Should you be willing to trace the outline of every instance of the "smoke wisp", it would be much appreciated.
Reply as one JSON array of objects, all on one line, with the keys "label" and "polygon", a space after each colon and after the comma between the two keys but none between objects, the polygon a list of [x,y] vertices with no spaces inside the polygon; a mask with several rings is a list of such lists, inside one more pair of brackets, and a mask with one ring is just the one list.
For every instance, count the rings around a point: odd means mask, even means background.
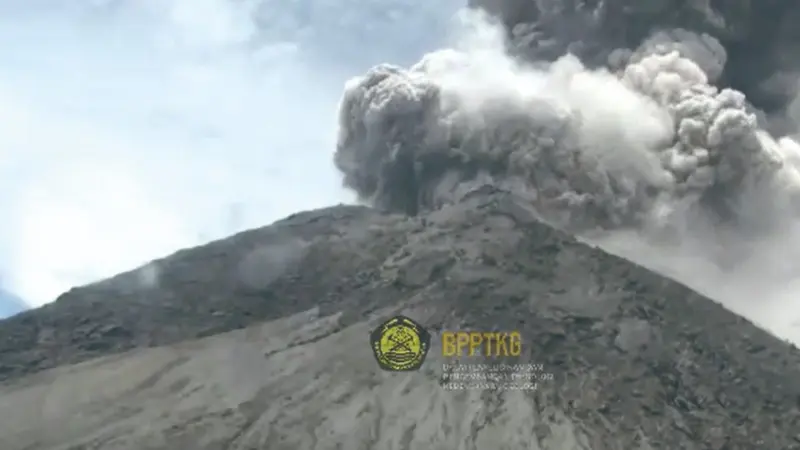
[{"label": "smoke wisp", "polygon": [[504,31],[476,12],[462,14],[453,47],[428,54],[409,69],[383,64],[348,82],[340,107],[340,126],[335,161],[347,185],[362,199],[380,207],[411,214],[453,202],[477,186],[492,184],[527,197],[547,222],[690,285],[784,337],[800,341],[800,331],[794,331],[777,309],[787,307],[787,286],[800,275],[791,262],[800,251],[796,217],[800,209],[800,145],[789,136],[772,136],[762,127],[763,120],[740,91],[713,86],[726,62],[725,48],[712,37],[683,30],[662,31],[645,40],[638,49],[610,52],[608,68],[588,70],[576,57],[567,54],[553,62],[522,62],[508,55]]}]

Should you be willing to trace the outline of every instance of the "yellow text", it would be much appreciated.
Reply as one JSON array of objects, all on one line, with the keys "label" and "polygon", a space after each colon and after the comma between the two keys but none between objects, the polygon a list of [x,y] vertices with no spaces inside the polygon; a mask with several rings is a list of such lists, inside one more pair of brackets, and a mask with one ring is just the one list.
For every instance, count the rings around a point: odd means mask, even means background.
[{"label": "yellow text", "polygon": [[490,332],[468,331],[444,331],[442,334],[442,355],[446,357],[461,356],[473,356],[477,354],[490,357],[509,356],[519,356],[521,353],[521,336],[519,332]]}]

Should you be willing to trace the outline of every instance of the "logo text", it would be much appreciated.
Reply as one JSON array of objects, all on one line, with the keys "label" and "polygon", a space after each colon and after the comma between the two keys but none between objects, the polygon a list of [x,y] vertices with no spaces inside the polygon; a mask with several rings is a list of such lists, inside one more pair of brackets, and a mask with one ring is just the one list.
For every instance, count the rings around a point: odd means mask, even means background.
[{"label": "logo text", "polygon": [[476,355],[501,357],[502,356],[519,356],[521,353],[521,336],[519,332],[491,332],[469,331],[444,331],[442,334],[442,355],[446,357],[461,356],[472,356]]}]

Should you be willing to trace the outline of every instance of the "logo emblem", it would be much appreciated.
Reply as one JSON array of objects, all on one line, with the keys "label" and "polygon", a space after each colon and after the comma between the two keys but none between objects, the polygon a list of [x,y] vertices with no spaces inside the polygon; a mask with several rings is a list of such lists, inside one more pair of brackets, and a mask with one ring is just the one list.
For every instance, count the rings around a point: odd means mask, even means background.
[{"label": "logo emblem", "polygon": [[406,316],[395,316],[377,327],[370,335],[370,341],[373,352],[379,365],[383,370],[392,371],[414,371],[420,368],[426,357],[430,344],[430,334],[421,326]]}]

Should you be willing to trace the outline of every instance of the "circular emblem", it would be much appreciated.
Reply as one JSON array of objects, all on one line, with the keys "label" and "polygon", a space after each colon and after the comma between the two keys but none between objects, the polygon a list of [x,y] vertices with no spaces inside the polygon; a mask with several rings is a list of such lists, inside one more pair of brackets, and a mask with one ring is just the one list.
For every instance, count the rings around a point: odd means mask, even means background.
[{"label": "circular emblem", "polygon": [[430,335],[423,327],[405,316],[397,316],[388,320],[376,328],[370,335],[371,347],[380,367],[385,370],[392,371],[411,371],[419,369],[426,357],[430,342]]}]

